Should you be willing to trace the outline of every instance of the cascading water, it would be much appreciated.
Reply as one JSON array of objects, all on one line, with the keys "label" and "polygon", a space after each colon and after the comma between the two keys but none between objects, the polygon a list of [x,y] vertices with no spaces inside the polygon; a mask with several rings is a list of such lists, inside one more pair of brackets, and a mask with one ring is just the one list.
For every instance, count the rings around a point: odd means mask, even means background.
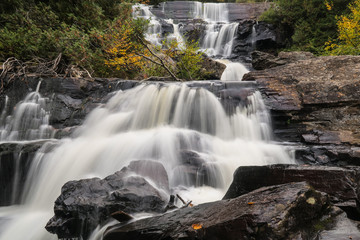
[{"label": "cascading water", "polygon": [[6,102],[4,110],[2,114],[0,130],[0,141],[13,141],[30,140],[45,139],[53,137],[54,132],[53,128],[49,124],[49,113],[45,110],[45,106],[49,99],[40,97],[42,96],[39,93],[39,89],[41,82],[39,82],[37,89],[33,92],[29,93],[24,100],[18,104],[15,108],[13,115],[6,117],[2,116],[6,114]]},{"label": "cascading water", "polygon": [[[196,204],[221,198],[231,182],[233,172],[239,165],[259,165],[275,163],[290,163],[290,158],[281,147],[265,141],[270,138],[269,117],[259,94],[255,93],[248,98],[248,107],[238,106],[230,117],[226,114],[221,104],[215,96],[206,90],[189,88],[186,84],[173,84],[164,86],[150,85],[143,85],[124,92],[118,92],[104,107],[94,110],[89,116],[74,138],[63,140],[59,147],[45,155],[49,146],[45,145],[35,158],[30,170],[22,205],[17,207],[0,208],[0,218],[5,220],[6,228],[1,231],[0,239],[50,239],[43,226],[51,216],[51,209],[54,201],[59,194],[61,187],[66,181],[97,176],[104,177],[125,166],[133,160],[144,159],[160,161],[168,172],[171,186],[174,192],[181,185],[177,191],[186,198],[190,197]],[[180,164],[180,157],[183,150],[196,152],[214,169],[209,186],[205,187],[194,182],[182,171],[176,171]],[[24,231],[17,231],[17,229],[28,229]]]},{"label": "cascading water", "polygon": [[137,5],[133,5],[132,9],[133,17],[136,18],[142,18],[149,21],[149,24],[148,29],[146,35],[146,39],[153,44],[157,46],[162,46],[161,41],[159,36],[161,35],[161,25],[160,23],[155,16],[155,15],[152,14],[150,10],[150,6],[149,6],[142,4],[135,4]]},{"label": "cascading water", "polygon": [[[236,106],[230,113],[226,113],[223,106],[217,97],[205,89],[190,87],[184,84],[144,84],[130,90],[117,92],[105,106],[96,109],[90,113],[85,122],[75,133],[72,138],[48,142],[43,145],[33,160],[22,195],[20,204],[0,208],[0,240],[28,240],[57,239],[43,228],[52,215],[53,203],[59,194],[62,185],[70,180],[94,177],[104,177],[113,173],[136,159],[158,161],[164,165],[168,175],[172,193],[179,193],[183,198],[192,200],[196,204],[221,199],[232,180],[233,173],[237,167],[247,165],[259,165],[279,163],[293,163],[294,161],[282,147],[271,142],[270,118],[259,92],[254,92],[247,97],[245,106]],[[209,169],[209,179],[193,179],[185,171],[181,171],[181,156],[184,151],[197,153],[204,161],[204,165]],[[41,96],[37,92],[22,103],[34,100],[43,115],[38,113],[37,130],[43,125],[47,125],[48,113],[43,111]],[[209,11],[206,16],[221,19],[216,12]],[[10,139],[9,129],[4,136],[4,140],[19,140],[21,137]],[[33,135],[25,134],[29,138],[43,138],[41,134],[37,133]],[[21,116],[20,125],[27,119],[24,114],[18,114]],[[148,13],[142,13],[143,17],[152,16]],[[199,15],[198,7],[193,15]],[[94,239],[100,233],[93,233]],[[209,4],[209,8],[217,5]],[[31,125],[24,125],[32,129]]]}]

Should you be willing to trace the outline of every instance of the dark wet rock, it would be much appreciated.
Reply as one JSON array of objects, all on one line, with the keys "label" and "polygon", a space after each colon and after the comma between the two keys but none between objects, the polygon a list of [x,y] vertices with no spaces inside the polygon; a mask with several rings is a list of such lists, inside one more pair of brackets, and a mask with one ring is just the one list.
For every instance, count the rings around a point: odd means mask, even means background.
[{"label": "dark wet rock", "polygon": [[1,191],[0,198],[0,206],[6,206],[12,204],[19,204],[21,195],[25,189],[24,190],[24,185],[26,180],[31,163],[36,153],[41,147],[45,142],[41,140],[34,142],[17,142],[5,143],[7,142],[0,143],[0,187]]},{"label": "dark wet rock", "polygon": [[279,38],[275,28],[274,26],[268,23],[264,22],[259,22],[257,25],[256,23],[254,27],[255,29],[255,33],[256,33],[253,40],[255,49],[263,51],[266,50],[273,50],[279,48],[282,44]]},{"label": "dark wet rock", "polygon": [[15,106],[19,101],[23,100],[28,93],[35,90],[40,80],[41,83],[39,91],[41,95],[50,100],[46,107],[46,110],[50,112],[50,124],[59,131],[64,128],[76,126],[82,124],[87,114],[106,100],[106,96],[111,92],[118,90],[125,90],[133,87],[140,83],[136,81],[129,81],[117,79],[106,79],[96,78],[92,79],[74,78],[54,78],[29,77],[25,80],[18,78],[13,80],[11,84],[7,85],[0,97],[0,106],[3,110],[5,107],[5,96],[8,96],[8,104],[6,110],[7,114],[11,114]]},{"label": "dark wet rock", "polygon": [[220,176],[219,170],[217,168],[216,164],[212,164],[211,162],[206,161],[197,153],[193,151],[185,150],[180,151],[180,163],[173,171],[174,177],[173,182],[174,180],[175,185],[194,186],[200,186],[205,185],[214,187],[218,187],[217,184],[217,180]]},{"label": "dark wet rock", "polygon": [[261,187],[282,184],[286,183],[306,181],[315,189],[328,194],[332,203],[340,207],[344,206],[344,210],[349,211],[349,214],[358,215],[360,218],[360,212],[357,212],[357,204],[360,203],[357,195],[360,185],[360,167],[342,168],[337,167],[315,166],[285,165],[271,165],[269,166],[249,166],[239,167],[234,174],[234,179],[225,196],[224,199],[234,198],[250,192]]},{"label": "dark wet rock", "polygon": [[334,207],[332,211],[326,216],[322,219],[318,221],[313,226],[320,231],[317,235],[317,239],[341,239],[360,240],[360,222],[351,220],[352,219],[347,218],[346,214],[338,208]]},{"label": "dark wet rock", "polygon": [[345,166],[350,165],[360,166],[360,147],[355,146],[341,145],[335,145],[331,144],[327,145],[307,145],[303,144],[295,148],[296,149],[295,153],[297,161],[301,163],[313,165],[341,166]]},{"label": "dark wet rock", "polygon": [[151,160],[135,160],[137,161],[133,161],[128,165],[128,169],[142,177],[150,179],[157,187],[167,191],[169,191],[169,181],[167,173],[163,165],[159,162]]},{"label": "dark wet rock", "polygon": [[288,63],[284,60],[269,53],[259,51],[255,51],[251,53],[252,59],[252,64],[253,68],[257,70],[261,70],[278,66],[287,64]]},{"label": "dark wet rock", "polygon": [[168,35],[174,32],[174,28],[172,24],[165,22],[167,21],[162,20],[160,21],[161,27],[161,35],[164,36]]},{"label": "dark wet rock", "polygon": [[327,214],[330,209],[328,199],[325,194],[315,191],[305,183],[293,183],[282,185],[262,188],[234,199],[226,200],[210,203],[203,204],[190,208],[182,209],[162,215],[136,221],[124,226],[118,225],[108,228],[104,235],[104,240],[123,239],[136,239],[140,240],[145,239],[217,239],[221,240],[232,239],[296,239],[293,237],[304,235],[306,230],[311,232],[307,235],[312,235],[317,234],[312,231],[312,224]]},{"label": "dark wet rock", "polygon": [[266,104],[272,112],[275,135],[282,141],[302,141],[311,144],[345,144],[356,145],[360,144],[360,93],[358,90],[360,87],[360,56],[326,56],[324,57],[311,58],[264,70],[251,72],[245,75],[243,80],[257,81],[259,88],[263,95]]},{"label": "dark wet rock", "polygon": [[[55,202],[54,210],[55,214],[49,221],[46,226],[47,230],[52,233],[57,234],[59,238],[69,238],[82,237],[86,239],[91,231],[99,224],[105,223],[110,217],[112,213],[119,211],[123,211],[129,214],[141,212],[162,212],[168,200],[167,194],[152,185],[161,178],[159,185],[165,184],[167,178],[165,170],[160,163],[149,163],[146,161],[136,161],[119,171],[103,179],[95,178],[68,182],[62,187],[61,194]],[[141,174],[150,175],[151,171],[159,175],[154,175],[142,177],[136,174]],[[147,179],[151,179],[152,184]],[[169,188],[167,185],[163,188]]]},{"label": "dark wet rock", "polygon": [[[257,67],[256,63],[260,60],[264,63],[260,64],[260,68],[265,63],[268,62],[270,63],[271,67],[276,66],[276,57],[269,58],[273,55],[256,56],[249,57],[253,51],[261,50],[259,51],[273,52],[277,49],[283,45],[281,38],[278,33],[276,29],[273,25],[263,22],[256,22],[255,20],[247,19],[239,22],[236,39],[234,41],[234,47],[233,52],[235,56],[244,62],[247,62],[255,61],[250,59],[253,58],[257,59],[255,62],[255,66]],[[278,65],[282,65],[280,62]]]}]

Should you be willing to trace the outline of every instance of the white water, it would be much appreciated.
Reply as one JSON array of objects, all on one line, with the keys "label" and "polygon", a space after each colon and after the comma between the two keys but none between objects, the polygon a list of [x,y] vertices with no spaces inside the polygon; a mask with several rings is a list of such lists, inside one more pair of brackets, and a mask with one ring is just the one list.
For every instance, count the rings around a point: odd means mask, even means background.
[{"label": "white water", "polygon": [[174,19],[166,19],[165,21],[168,23],[173,25],[173,33],[168,35],[167,38],[169,40],[173,40],[177,41],[179,50],[180,49],[184,49],[186,46],[186,44],[180,32],[179,28],[179,24],[175,24],[173,20]]},{"label": "white water", "polygon": [[54,130],[49,124],[49,112],[46,111],[45,106],[49,99],[41,97],[38,91],[40,87],[41,82],[39,82],[36,91],[29,93],[23,101],[18,103],[15,107],[12,115],[5,117],[8,100],[6,96],[5,107],[2,112],[1,122],[0,129],[0,141],[15,141],[28,140],[45,139],[53,137]]},{"label": "white water", "polygon": [[[295,163],[282,147],[271,142],[270,118],[258,91],[248,97],[248,107],[237,107],[231,116],[227,115],[218,99],[211,93],[203,89],[188,88],[186,84],[172,84],[160,87],[156,85],[142,85],[133,89],[115,94],[106,105],[91,112],[84,124],[71,139],[64,139],[57,143],[49,142],[40,149],[33,161],[22,197],[21,205],[0,208],[0,240],[39,240],[56,239],[56,236],[47,233],[44,227],[53,214],[53,203],[60,193],[61,187],[66,181],[92,177],[105,177],[127,165],[133,160],[145,159],[162,162],[168,174],[172,193],[179,193],[185,200],[192,200],[196,204],[221,199],[232,180],[233,173],[238,166],[280,163]],[[221,16],[221,11],[226,12],[223,8],[226,4],[205,4],[195,3],[193,15],[207,20],[213,24],[216,35],[209,49],[224,48],[227,44],[229,50],[237,27],[231,23],[227,23],[227,17]],[[207,187],[197,180],[193,182],[185,172],[181,171],[180,156],[183,150],[196,152],[211,170],[211,178]],[[160,44],[161,27],[158,20],[152,15],[148,7],[142,6],[133,16],[149,19],[153,26],[148,33],[148,39],[155,44]],[[228,67],[221,80],[240,80],[245,71],[240,63],[227,63]],[[93,233],[92,239],[99,239],[104,228],[100,228]],[[218,50],[214,55],[230,56],[227,50]],[[174,28],[174,36],[181,36],[179,29]],[[37,92],[35,99],[42,99]],[[43,136],[37,133],[34,138]],[[54,144],[59,146],[53,150]],[[218,5],[220,10],[214,10]]]},{"label": "white water", "polygon": [[244,74],[248,73],[249,71],[244,65],[238,62],[232,62],[228,60],[224,59],[218,59],[217,61],[222,63],[226,65],[226,68],[222,74],[220,81],[235,81],[240,80],[243,78]]},{"label": "white water", "polygon": [[134,18],[142,18],[149,21],[149,26],[146,35],[146,39],[153,44],[157,46],[161,46],[162,44],[160,39],[161,31],[161,25],[159,21],[157,20],[156,16],[152,14],[150,10],[150,6],[149,6],[142,4],[137,4],[132,6],[132,13]]},{"label": "white water", "polygon": [[[102,178],[119,170],[133,160],[144,159],[160,161],[168,172],[171,188],[186,199],[192,199],[195,204],[220,199],[231,182],[233,172],[238,166],[249,165],[260,165],[276,163],[290,163],[291,159],[281,147],[268,142],[271,135],[269,127],[269,116],[258,92],[248,98],[250,105],[246,108],[237,107],[233,115],[227,116],[217,97],[203,89],[192,89],[183,84],[172,84],[167,86],[143,85],[127,91],[117,93],[104,107],[94,110],[73,139],[64,139],[59,147],[49,153],[44,154],[53,144],[44,145],[35,158],[32,165],[23,198],[23,205],[0,208],[0,219],[5,219],[5,225],[0,234],[0,240],[35,239],[49,239],[50,235],[45,232],[44,226],[52,214],[53,203],[59,194],[62,185],[70,180],[93,177],[97,176]],[[180,165],[180,152],[184,149],[197,152],[208,164],[216,169],[213,173],[210,186],[199,186],[189,180],[189,176],[177,169]]]}]

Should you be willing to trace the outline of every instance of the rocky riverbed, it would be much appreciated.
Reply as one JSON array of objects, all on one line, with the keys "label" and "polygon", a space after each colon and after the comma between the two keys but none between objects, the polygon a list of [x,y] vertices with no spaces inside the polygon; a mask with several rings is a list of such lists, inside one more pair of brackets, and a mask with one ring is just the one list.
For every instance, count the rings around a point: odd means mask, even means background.
[{"label": "rocky riverbed", "polygon": [[[281,165],[258,167],[241,167],[236,171],[233,182],[224,200],[179,210],[163,213],[170,196],[151,187],[151,182],[163,183],[164,189],[168,189],[167,176],[162,172],[163,180],[150,180],[146,178],[130,177],[137,171],[135,166],[141,162],[135,162],[122,170],[104,179],[91,179],[70,182],[64,185],[62,193],[55,204],[55,216],[48,222],[47,229],[60,237],[86,237],[97,224],[106,224],[111,218],[111,213],[122,210],[128,214],[144,211],[156,213],[154,217],[130,223],[122,223],[107,230],[104,239],[133,239],[135,235],[137,239],[210,239],[238,239],[239,233],[244,238],[281,239],[310,239],[317,236],[323,239],[355,239],[359,236],[358,223],[360,219],[359,206],[359,163],[360,159],[359,134],[359,109],[360,57],[345,56],[317,58],[305,53],[287,53],[276,57],[267,55],[260,70],[251,72],[245,76],[244,82],[232,82],[208,81],[187,83],[189,87],[204,87],[221,99],[229,114],[236,105],[242,104],[246,105],[247,97],[258,88],[272,114],[275,136],[279,143],[294,147],[296,160],[301,164],[309,164],[314,166],[297,166]],[[48,107],[51,114],[50,123],[56,130],[56,137],[68,136],[83,121],[84,116],[94,108],[104,103],[112,94],[113,90],[124,90],[137,86],[139,82],[110,79],[30,78],[25,82],[18,78],[3,92],[12,100],[7,104],[8,112],[41,80],[40,94],[50,99]],[[33,154],[43,145],[42,141],[18,144],[14,143],[1,143],[2,182],[14,182],[15,169],[19,166],[13,161],[20,152],[21,175],[17,176],[17,188],[21,189]],[[184,153],[184,170],[195,173],[201,168],[201,157],[192,152]],[[14,197],[7,187],[1,201],[3,205],[9,204]],[[120,193],[113,195],[117,185]],[[161,172],[162,166],[156,166]]]}]

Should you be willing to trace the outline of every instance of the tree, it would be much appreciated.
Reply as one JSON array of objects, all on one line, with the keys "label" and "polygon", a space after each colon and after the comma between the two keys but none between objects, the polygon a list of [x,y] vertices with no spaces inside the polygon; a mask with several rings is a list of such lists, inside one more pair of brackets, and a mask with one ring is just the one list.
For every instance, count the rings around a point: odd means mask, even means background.
[{"label": "tree", "polygon": [[[326,49],[330,54],[339,55],[343,55],[347,54],[354,55],[360,55],[360,0],[355,0],[354,2],[348,5],[349,11],[350,9],[350,14],[340,16],[336,18],[337,22],[338,36],[336,40],[330,41],[326,43]],[[331,11],[331,3],[328,3],[328,10]]]},{"label": "tree", "polygon": [[346,5],[352,1],[350,0],[332,0],[332,11],[328,11],[324,0],[275,0],[271,8],[261,16],[261,20],[272,23],[272,24],[276,25],[286,39],[287,48],[294,50],[310,51],[316,54],[322,54],[324,51],[324,44],[336,34],[336,23],[335,16],[342,14],[347,10]]}]

